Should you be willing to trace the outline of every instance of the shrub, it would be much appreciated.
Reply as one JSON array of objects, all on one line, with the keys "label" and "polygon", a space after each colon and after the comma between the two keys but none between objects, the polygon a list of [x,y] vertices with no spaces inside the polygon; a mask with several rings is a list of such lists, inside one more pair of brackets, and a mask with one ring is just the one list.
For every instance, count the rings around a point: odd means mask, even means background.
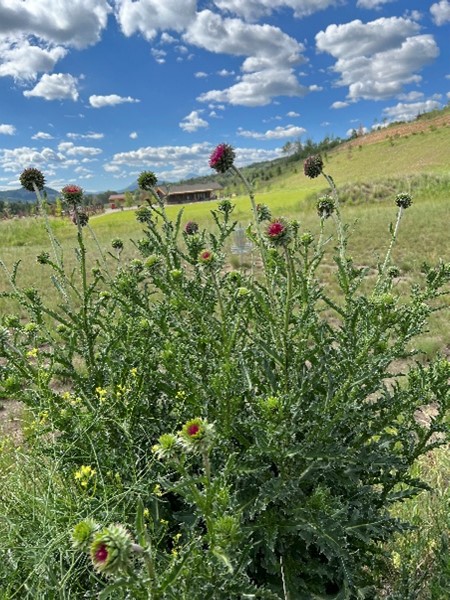
[{"label": "shrub", "polygon": [[[13,389],[34,416],[28,434],[36,453],[57,458],[53,467],[77,499],[77,510],[67,511],[67,529],[74,528],[75,557],[82,548],[89,552],[98,572],[105,573],[103,597],[168,598],[374,598],[380,571],[385,568],[384,542],[409,526],[391,514],[391,505],[416,495],[426,485],[410,471],[418,458],[446,441],[450,364],[440,356],[425,366],[414,363],[409,342],[424,329],[434,301],[445,293],[450,276],[450,265],[425,266],[423,285],[412,288],[409,299],[400,299],[389,270],[400,221],[409,202],[401,202],[387,253],[367,293],[367,270],[355,268],[346,251],[346,228],[342,221],[337,191],[319,156],[308,161],[304,172],[312,178],[324,174],[333,211],[319,210],[320,234],[315,238],[297,223],[275,215],[269,225],[261,222],[251,186],[232,163],[233,153],[227,149],[227,163],[248,189],[254,218],[246,233],[260,255],[262,267],[256,274],[229,270],[224,247],[235,228],[230,202],[214,211],[215,231],[185,229],[182,210],[174,222],[167,218],[163,198],[154,191],[155,175],[142,173],[139,180],[156,201],[137,216],[146,228],[139,246],[141,257],[123,263],[119,252],[116,275],[100,264],[89,273],[82,226],[77,219],[79,279],[65,273],[58,245],[44,258],[61,301],[58,310],[48,309],[36,289],[19,289],[13,268],[11,293],[29,314],[29,323],[11,322],[0,333],[1,380],[12,377],[21,383]],[[340,290],[339,300],[332,299],[317,273],[325,250],[324,221],[331,214],[336,224],[335,276]],[[68,590],[92,592],[92,575],[83,578],[81,567],[63,579]],[[419,407],[433,406],[433,418],[426,426],[416,418]],[[84,523],[75,526],[83,511]]]}]

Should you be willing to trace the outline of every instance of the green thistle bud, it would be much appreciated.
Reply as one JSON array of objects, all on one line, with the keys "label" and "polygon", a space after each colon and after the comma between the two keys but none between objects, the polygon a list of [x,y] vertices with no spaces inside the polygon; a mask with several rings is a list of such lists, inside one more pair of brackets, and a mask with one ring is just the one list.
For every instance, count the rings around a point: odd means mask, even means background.
[{"label": "green thistle bud", "polygon": [[50,255],[49,253],[44,251],[37,255],[36,259],[38,263],[44,265],[49,263],[50,261]]},{"label": "green thistle bud", "polygon": [[90,547],[90,554],[93,565],[96,571],[108,576],[127,569],[130,564],[132,549],[132,540],[128,531],[121,524],[116,524],[108,527],[99,532],[94,534],[93,540]]},{"label": "green thistle bud", "polygon": [[124,246],[123,241],[119,238],[115,238],[111,241],[111,245],[113,249],[118,250],[122,250]]},{"label": "green thistle bud", "polygon": [[314,237],[310,232],[304,232],[300,238],[300,243],[301,241],[302,245],[306,247],[312,244]]},{"label": "green thistle bud", "polygon": [[146,259],[144,264],[146,268],[150,269],[160,264],[161,260],[161,257],[155,254],[152,254]]},{"label": "green thistle bud", "polygon": [[272,217],[271,212],[268,206],[264,204],[257,204],[256,206],[257,218],[258,222],[270,221],[271,217]]},{"label": "green thistle bud", "polygon": [[138,180],[138,185],[140,189],[147,191],[152,191],[157,182],[157,177],[153,172],[149,171],[144,171],[139,175]]},{"label": "green thistle bud", "polygon": [[26,190],[31,191],[35,191],[35,187],[39,190],[43,190],[45,183],[45,179],[41,171],[35,168],[26,168],[22,173],[19,179],[21,184]]},{"label": "green thistle bud", "polygon": [[412,202],[412,198],[410,194],[406,193],[398,193],[396,197],[396,202],[397,206],[405,209],[411,206]]},{"label": "green thistle bud", "polygon": [[248,288],[244,287],[239,287],[237,290],[237,296],[240,297],[245,297],[251,294],[251,292]]},{"label": "green thistle bud", "polygon": [[392,279],[399,277],[400,273],[400,271],[398,267],[394,266],[390,266],[388,269],[387,273],[388,277],[389,277]]},{"label": "green thistle bud", "polygon": [[89,554],[90,549],[93,539],[94,534],[101,528],[93,519],[87,519],[78,523],[74,528],[72,532],[72,541],[73,547]]},{"label": "green thistle bud", "polygon": [[14,328],[18,328],[20,325],[20,318],[16,315],[11,314],[9,315],[5,315],[3,318],[3,324],[7,327]]},{"label": "green thistle bud", "polygon": [[163,434],[158,438],[158,443],[152,447],[152,451],[158,459],[165,459],[174,457],[176,455],[178,447],[178,441],[175,435],[171,434]]},{"label": "green thistle bud", "polygon": [[335,209],[335,202],[331,196],[326,195],[320,198],[319,199],[316,206],[318,215],[323,219],[330,217],[333,213]]},{"label": "green thistle bud", "polygon": [[178,280],[182,278],[183,272],[181,269],[173,269],[170,271],[170,275],[174,280]]},{"label": "green thistle bud", "polygon": [[137,221],[141,223],[145,223],[150,224],[152,221],[152,211],[146,206],[140,206],[135,212]]},{"label": "green thistle bud", "polygon": [[220,201],[218,205],[218,210],[223,213],[227,215],[231,213],[234,209],[234,206],[229,199],[225,199],[221,201]]}]

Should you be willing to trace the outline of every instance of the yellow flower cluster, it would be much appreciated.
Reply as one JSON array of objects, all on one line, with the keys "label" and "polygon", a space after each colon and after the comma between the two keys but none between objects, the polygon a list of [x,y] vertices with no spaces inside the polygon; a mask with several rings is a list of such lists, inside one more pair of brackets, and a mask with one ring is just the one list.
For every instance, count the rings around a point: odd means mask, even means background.
[{"label": "yellow flower cluster", "polygon": [[95,479],[96,471],[91,467],[87,465],[82,465],[79,470],[74,473],[74,478],[77,483],[83,488],[87,488],[89,484],[90,480]]}]

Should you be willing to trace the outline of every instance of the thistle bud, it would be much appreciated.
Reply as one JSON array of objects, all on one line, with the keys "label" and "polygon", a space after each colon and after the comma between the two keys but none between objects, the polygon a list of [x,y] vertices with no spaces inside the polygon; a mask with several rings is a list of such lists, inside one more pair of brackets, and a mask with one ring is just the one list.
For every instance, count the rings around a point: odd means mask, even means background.
[{"label": "thistle bud", "polygon": [[193,221],[188,221],[185,226],[184,228],[184,232],[188,235],[193,235],[197,233],[199,229],[199,227],[197,223]]},{"label": "thistle bud", "polygon": [[93,536],[101,528],[94,520],[90,519],[86,519],[78,523],[74,528],[72,534],[72,541],[73,547],[80,550],[85,552],[89,552],[90,547],[92,543]]},{"label": "thistle bud", "polygon": [[405,209],[411,206],[412,202],[412,198],[410,194],[406,193],[398,193],[396,197],[396,204],[397,206]]},{"label": "thistle bud", "polygon": [[41,171],[35,168],[26,168],[22,173],[19,179],[21,184],[26,190],[31,191],[35,191],[35,185],[38,190],[42,190],[45,184],[45,180],[44,176]]},{"label": "thistle bud", "polygon": [[132,540],[128,531],[122,525],[118,524],[116,525],[111,525],[94,535],[90,548],[90,554],[95,570],[100,573],[107,575],[111,575],[126,569],[129,565],[132,551]]},{"label": "thistle bud", "polygon": [[147,191],[151,191],[157,183],[157,177],[153,172],[149,171],[144,171],[139,175],[138,180],[138,185],[140,189]]},{"label": "thistle bud", "polygon": [[122,250],[124,245],[122,240],[119,238],[115,238],[111,241],[111,245],[113,249],[118,250]]},{"label": "thistle bud", "polygon": [[309,157],[304,161],[304,173],[307,177],[311,178],[315,178],[319,176],[322,172],[323,166],[323,161],[321,155],[313,155]]},{"label": "thistle bud", "polygon": [[328,196],[324,196],[318,199],[317,206],[317,213],[322,219],[330,217],[333,213],[335,209],[335,203],[332,197]]}]

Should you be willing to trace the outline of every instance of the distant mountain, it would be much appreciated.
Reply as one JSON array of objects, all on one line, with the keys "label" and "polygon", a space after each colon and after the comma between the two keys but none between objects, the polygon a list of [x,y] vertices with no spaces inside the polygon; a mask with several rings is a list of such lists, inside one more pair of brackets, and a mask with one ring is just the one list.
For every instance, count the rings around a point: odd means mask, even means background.
[{"label": "distant mountain", "polygon": [[[27,203],[36,201],[36,197],[34,192],[31,192],[22,188],[14,190],[0,191],[0,200],[6,201],[7,200],[13,202],[23,202]],[[49,201],[53,201],[59,196],[59,192],[49,187],[45,187],[44,190],[47,194],[47,198]]]}]

